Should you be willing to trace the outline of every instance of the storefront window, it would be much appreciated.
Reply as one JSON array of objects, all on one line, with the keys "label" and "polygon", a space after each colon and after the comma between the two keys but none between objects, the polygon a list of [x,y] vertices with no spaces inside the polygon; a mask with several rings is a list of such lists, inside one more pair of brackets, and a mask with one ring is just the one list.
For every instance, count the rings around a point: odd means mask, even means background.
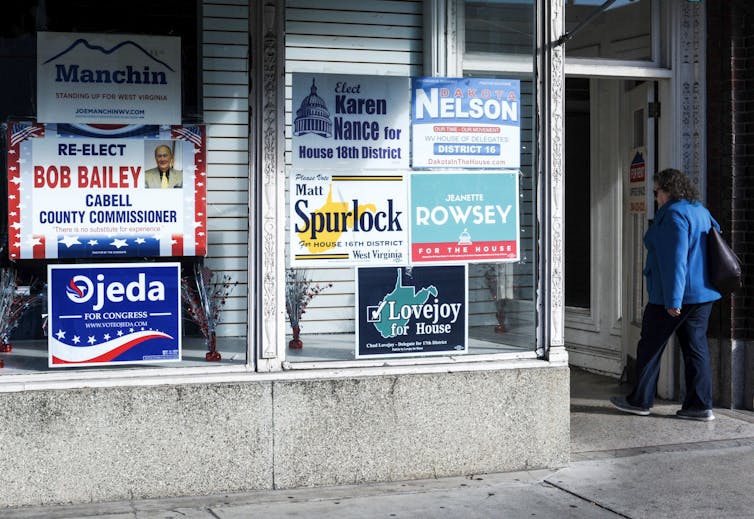
[{"label": "storefront window", "polygon": [[[521,64],[513,72],[465,71],[462,78],[422,78],[421,6],[410,2],[397,2],[390,13],[342,12],[342,26],[325,21],[316,5],[287,8],[287,85],[291,96],[287,116],[287,224],[286,249],[288,314],[286,359],[292,368],[322,361],[394,361],[419,362],[430,357],[531,352],[535,351],[536,224],[534,174],[533,3],[515,3],[513,16],[499,5],[467,4],[467,23],[490,22],[485,30],[465,30],[475,38],[465,44],[479,52],[505,51]],[[458,121],[428,130],[419,126],[416,96],[426,96],[425,108],[431,106],[434,84],[438,91],[456,91],[457,106],[464,106],[466,96],[485,98],[488,84],[505,91],[504,102],[495,106],[516,106],[514,166],[480,167],[480,159],[423,158],[427,148],[417,141],[434,143],[432,150],[465,153],[460,138],[481,143],[482,137],[462,135]],[[474,211],[492,211],[479,219],[499,219],[498,230],[512,226],[515,254],[497,253],[494,260],[451,258],[436,262],[426,254],[464,254],[480,237],[478,228],[459,229],[450,247],[426,247],[422,225],[448,221],[463,205],[448,208],[450,199],[468,201],[470,196],[482,201]],[[366,213],[391,217],[382,224],[384,239],[354,239],[352,217],[371,229],[372,215],[359,220]],[[452,323],[456,310],[465,321],[461,347],[443,349],[458,330]],[[441,294],[464,292],[463,305],[455,306]],[[405,320],[386,323],[387,315],[403,311]],[[500,143],[496,136],[506,129],[492,128],[489,143]],[[342,64],[345,55],[352,56],[358,64]],[[396,232],[399,223],[410,228],[408,234]],[[501,37],[501,25],[507,29],[509,38]],[[339,49],[324,48],[337,40]],[[514,200],[498,203],[511,193]],[[391,27],[377,27],[386,20]],[[443,242],[442,231],[435,242]]]},{"label": "storefront window", "polygon": [[572,33],[572,37],[566,43],[566,52],[569,57],[611,59],[615,60],[652,61],[652,0],[618,0],[612,3],[603,10],[604,0],[566,0],[566,34]]},{"label": "storefront window", "polygon": [[[0,118],[3,122],[1,199],[9,202],[0,215],[1,242],[0,273],[4,327],[0,376],[52,370],[108,369],[112,366],[146,368],[246,364],[246,279],[247,205],[229,176],[247,177],[247,115],[239,116],[238,132],[217,122],[213,114],[222,103],[203,83],[201,42],[213,46],[213,30],[201,27],[199,3],[190,1],[107,3],[79,0],[70,2],[27,1],[8,5],[0,22],[0,64],[8,76],[0,102]],[[123,84],[161,82],[163,65],[178,77],[172,100],[165,103],[176,115],[162,122],[160,108],[147,124],[139,124],[138,116],[169,96],[128,91]],[[90,301],[92,309],[69,315],[48,314],[49,265],[61,276],[70,275],[71,300]],[[59,84],[92,85],[86,93],[74,93],[74,87],[61,87],[38,94],[39,47],[66,58],[57,66]],[[83,119],[41,116],[51,95],[59,100],[84,99],[78,113],[97,111],[115,119],[96,123]],[[149,62],[138,68],[108,69],[91,64],[126,47],[148,56]],[[134,121],[121,120],[113,107],[94,103],[94,99],[123,99],[144,95],[142,105],[133,107]],[[190,219],[199,230],[190,234],[168,234],[144,220],[155,217],[157,221],[182,225]],[[222,27],[223,42],[248,46],[247,22],[234,38],[234,27]],[[116,164],[116,157],[129,157],[133,147],[138,158],[133,168]],[[173,187],[145,207],[143,198],[159,196],[141,189]],[[65,351],[59,358],[47,346],[53,336]],[[162,172],[162,184],[150,185],[149,169]],[[108,309],[109,302],[131,301],[133,308]],[[36,225],[47,225],[53,234],[35,234]],[[144,222],[136,227],[118,227],[115,222]],[[160,49],[157,36],[176,43]],[[68,328],[61,323],[79,321],[84,328]],[[97,355],[82,354],[84,344],[91,345]],[[151,43],[158,49],[150,54],[143,48]],[[163,340],[163,346],[145,346],[152,341]],[[33,158],[34,172],[23,168]],[[58,49],[54,46],[64,40],[72,43]],[[17,149],[25,156],[18,162],[14,155]],[[225,119],[232,117],[232,110],[222,111]],[[211,308],[219,309],[219,315],[207,315]],[[223,75],[220,66],[209,75]],[[51,148],[60,165],[49,158]],[[99,226],[95,232],[80,224]],[[77,200],[75,208],[64,203]],[[248,96],[246,86],[239,98]]]}]

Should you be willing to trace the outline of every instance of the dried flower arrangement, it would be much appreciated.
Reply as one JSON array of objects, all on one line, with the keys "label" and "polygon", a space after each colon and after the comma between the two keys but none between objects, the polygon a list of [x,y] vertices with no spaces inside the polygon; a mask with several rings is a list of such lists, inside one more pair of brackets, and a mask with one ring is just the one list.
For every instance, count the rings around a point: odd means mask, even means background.
[{"label": "dried flower arrangement", "polygon": [[33,280],[26,290],[20,291],[18,287],[18,278],[16,270],[10,267],[0,269],[0,352],[10,352],[12,348],[10,341],[10,336],[28,310],[39,300],[40,296],[36,292],[37,283]]},{"label": "dried flower arrangement", "polygon": [[293,338],[288,344],[290,348],[299,349],[303,344],[299,337],[301,316],[305,313],[307,307],[313,298],[327,288],[332,287],[332,282],[324,286],[312,282],[308,277],[308,271],[305,269],[297,269],[289,268],[286,272],[286,310],[293,332]]},{"label": "dried flower arrangement", "polygon": [[221,361],[221,355],[216,348],[216,328],[220,321],[222,311],[230,294],[238,283],[227,274],[219,275],[206,266],[201,266],[197,262],[194,266],[194,272],[193,281],[188,275],[181,278],[181,290],[184,307],[188,318],[197,325],[204,338],[207,345],[208,351],[205,357],[208,361]]}]

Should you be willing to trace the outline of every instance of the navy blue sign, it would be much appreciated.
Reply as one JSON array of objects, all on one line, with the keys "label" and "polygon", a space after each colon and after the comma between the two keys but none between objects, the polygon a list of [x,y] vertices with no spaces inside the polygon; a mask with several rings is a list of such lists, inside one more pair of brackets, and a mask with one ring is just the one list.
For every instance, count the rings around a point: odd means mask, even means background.
[{"label": "navy blue sign", "polygon": [[50,367],[177,361],[181,358],[180,263],[161,263],[154,264],[48,265],[48,337]]},{"label": "navy blue sign", "polygon": [[356,357],[377,357],[467,353],[466,269],[465,265],[455,266],[357,268],[357,344]]}]

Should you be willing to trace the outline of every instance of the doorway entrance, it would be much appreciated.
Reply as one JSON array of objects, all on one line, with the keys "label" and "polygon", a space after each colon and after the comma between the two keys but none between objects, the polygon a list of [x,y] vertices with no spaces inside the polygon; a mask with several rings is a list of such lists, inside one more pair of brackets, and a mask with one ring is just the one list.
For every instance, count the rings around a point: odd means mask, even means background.
[{"label": "doorway entrance", "polygon": [[571,365],[617,377],[623,375],[635,354],[645,297],[642,271],[644,259],[643,236],[652,215],[651,177],[656,161],[656,80],[588,78],[567,78],[565,101],[565,187],[565,341]]}]

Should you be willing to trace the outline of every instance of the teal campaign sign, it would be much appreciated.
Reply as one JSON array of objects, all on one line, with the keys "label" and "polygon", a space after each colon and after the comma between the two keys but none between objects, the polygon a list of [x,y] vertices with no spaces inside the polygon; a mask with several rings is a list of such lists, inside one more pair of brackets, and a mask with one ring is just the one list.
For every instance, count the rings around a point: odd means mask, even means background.
[{"label": "teal campaign sign", "polygon": [[357,358],[466,353],[467,349],[466,266],[421,266],[417,267],[382,267],[357,269]]},{"label": "teal campaign sign", "polygon": [[412,175],[410,191],[411,223],[411,262],[475,262],[518,261],[520,256],[519,207],[518,171],[494,172],[478,172],[460,171],[450,172],[416,173]]}]

